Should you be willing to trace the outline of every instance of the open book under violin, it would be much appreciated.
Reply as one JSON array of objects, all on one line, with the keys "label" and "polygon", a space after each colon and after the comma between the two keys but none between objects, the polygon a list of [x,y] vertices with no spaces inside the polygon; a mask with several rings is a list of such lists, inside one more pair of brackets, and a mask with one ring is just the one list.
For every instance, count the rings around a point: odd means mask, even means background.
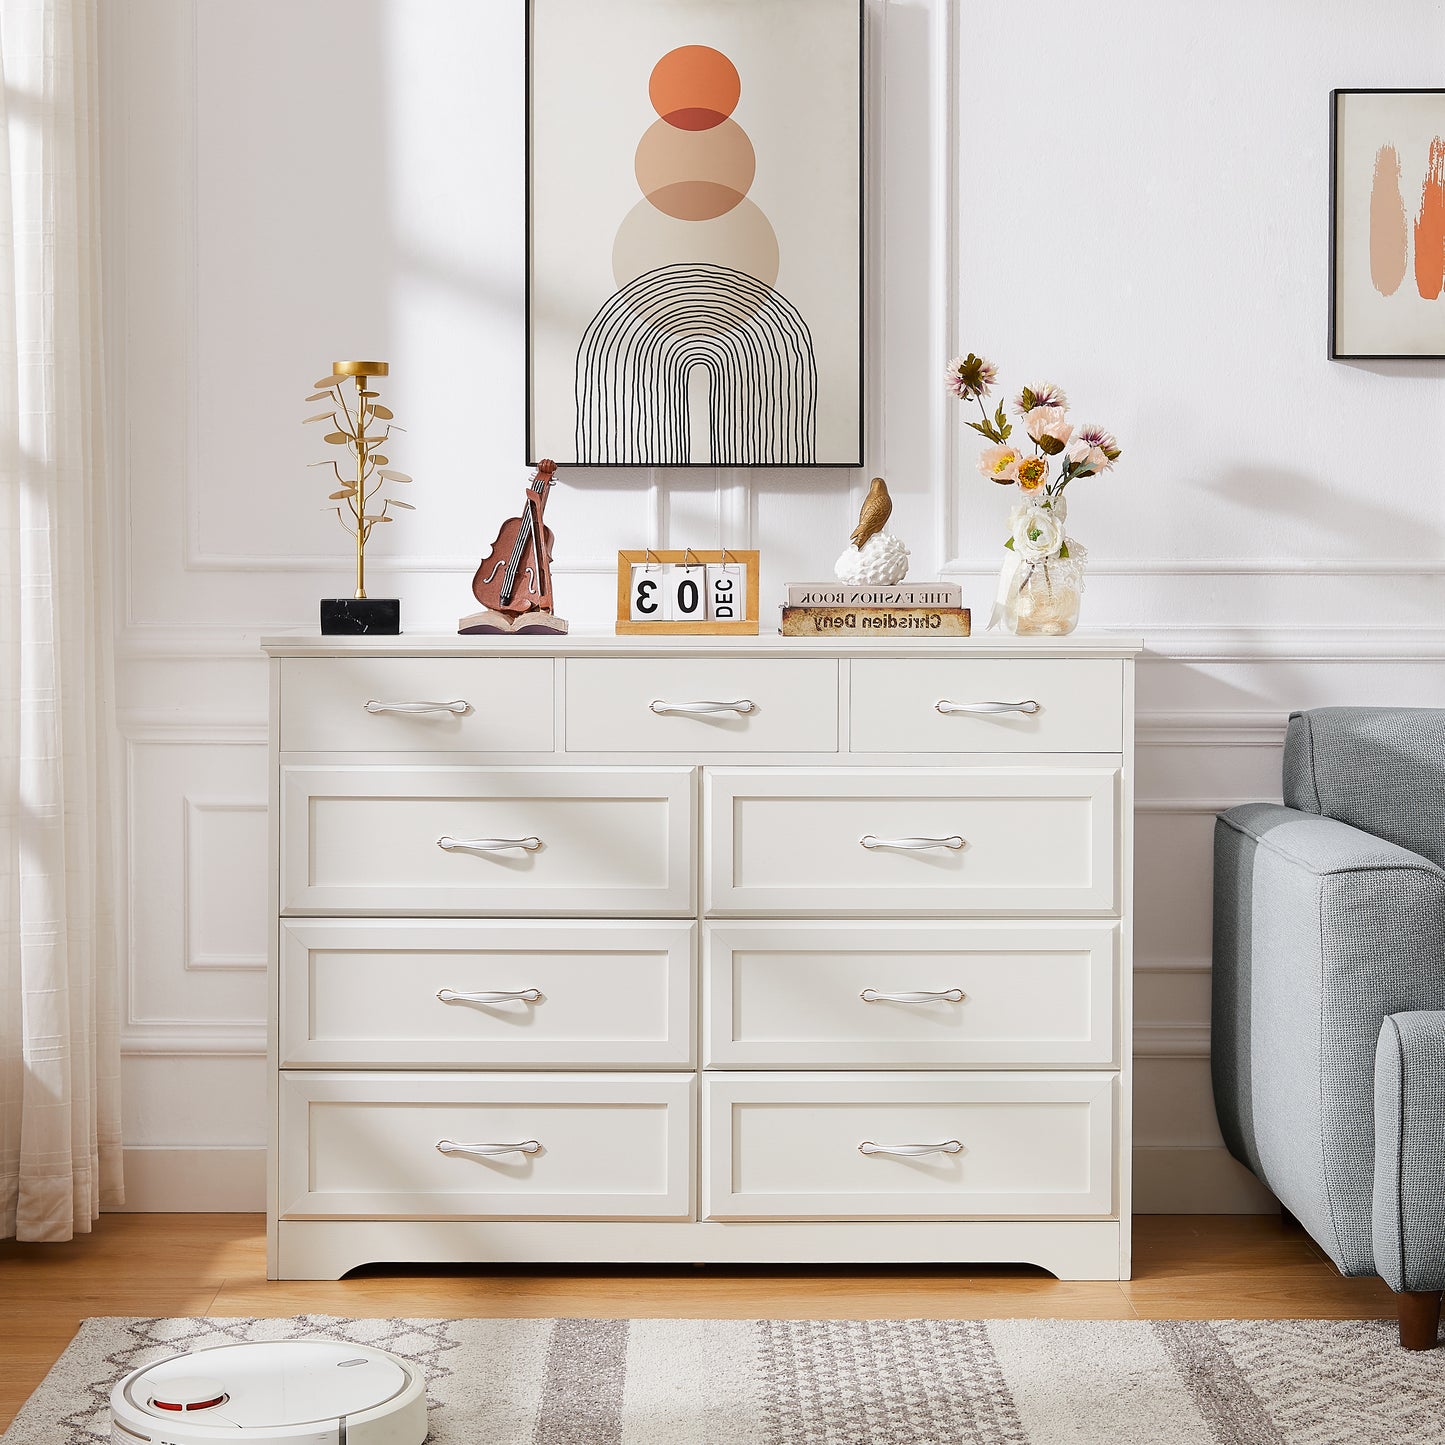
[{"label": "open book under violin", "polygon": [[543,459],[529,482],[521,514],[504,522],[488,554],[482,560],[473,578],[472,591],[483,610],[458,620],[459,634],[494,634],[567,633],[568,623],[554,615],[551,574],[553,534],[544,524],[543,517],[548,492],[554,484],[555,462]]}]

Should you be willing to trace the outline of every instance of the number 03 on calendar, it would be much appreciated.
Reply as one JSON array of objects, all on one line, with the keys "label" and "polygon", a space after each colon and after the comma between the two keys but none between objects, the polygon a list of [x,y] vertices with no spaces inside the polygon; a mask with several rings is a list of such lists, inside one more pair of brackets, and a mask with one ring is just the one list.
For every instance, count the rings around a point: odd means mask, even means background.
[{"label": "number 03 on calendar", "polygon": [[682,551],[623,551],[618,553],[618,611],[615,632],[620,635],[653,634],[755,635],[759,633],[758,606],[758,551],[696,551],[689,549]]}]

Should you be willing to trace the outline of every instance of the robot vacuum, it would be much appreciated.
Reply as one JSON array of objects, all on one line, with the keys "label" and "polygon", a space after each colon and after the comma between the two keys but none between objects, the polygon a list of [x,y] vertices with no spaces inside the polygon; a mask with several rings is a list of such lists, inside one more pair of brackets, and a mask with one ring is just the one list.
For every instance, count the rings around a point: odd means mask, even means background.
[{"label": "robot vacuum", "polygon": [[111,1395],[111,1445],[205,1445],[225,1441],[238,1445],[423,1445],[428,1431],[424,1378],[419,1368],[385,1351],[338,1341],[292,1341],[232,1344],[181,1355],[133,1371],[115,1386]]}]

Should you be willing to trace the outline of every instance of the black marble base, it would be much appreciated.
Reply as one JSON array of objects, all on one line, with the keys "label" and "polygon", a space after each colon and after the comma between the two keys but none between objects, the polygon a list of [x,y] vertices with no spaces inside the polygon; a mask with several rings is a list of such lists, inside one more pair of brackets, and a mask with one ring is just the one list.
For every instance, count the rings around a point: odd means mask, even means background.
[{"label": "black marble base", "polygon": [[320,630],[323,635],[398,635],[400,631],[400,599],[370,598],[334,598],[320,600]]}]

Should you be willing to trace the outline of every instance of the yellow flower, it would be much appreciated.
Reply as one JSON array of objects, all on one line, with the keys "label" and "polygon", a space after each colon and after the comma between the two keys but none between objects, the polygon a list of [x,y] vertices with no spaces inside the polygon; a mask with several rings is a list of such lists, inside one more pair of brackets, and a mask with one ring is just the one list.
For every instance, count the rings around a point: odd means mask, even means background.
[{"label": "yellow flower", "polygon": [[1044,484],[1048,475],[1048,462],[1043,456],[1033,456],[1023,460],[1018,464],[1017,478],[1020,488],[1026,492],[1036,491]]}]

